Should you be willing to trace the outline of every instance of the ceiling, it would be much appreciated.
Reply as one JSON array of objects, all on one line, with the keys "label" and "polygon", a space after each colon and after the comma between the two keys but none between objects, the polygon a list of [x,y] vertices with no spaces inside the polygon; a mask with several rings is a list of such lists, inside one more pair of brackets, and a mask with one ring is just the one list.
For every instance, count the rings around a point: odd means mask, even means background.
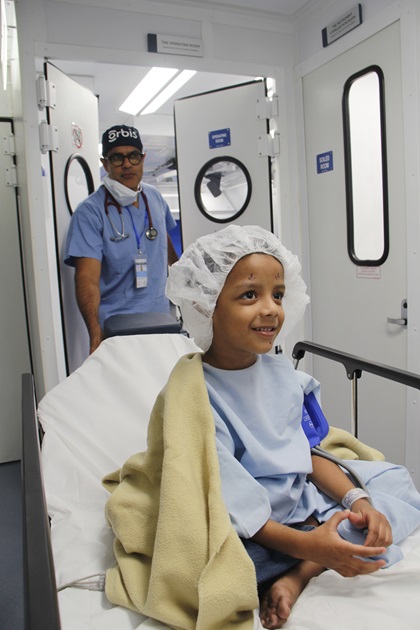
[{"label": "ceiling", "polygon": [[[249,10],[254,12],[263,13],[270,13],[275,14],[277,18],[285,18],[283,19],[294,18],[304,8],[308,5],[314,3],[314,0],[222,0],[177,0],[177,4],[189,5],[199,7],[205,6],[206,9],[212,8],[222,10],[227,10],[231,11],[239,8],[243,11]],[[167,2],[167,0],[153,0],[156,2]]]},{"label": "ceiling", "polygon": [[146,153],[144,180],[156,184],[157,178],[174,167],[175,151],[173,112],[174,100],[196,94],[252,80],[256,77],[199,72],[182,88],[154,114],[136,117],[119,111],[120,105],[151,68],[140,66],[125,66],[102,63],[54,60],[53,64],[76,81],[88,88],[98,96],[99,118],[99,135],[101,136],[104,130],[115,124],[125,124],[137,127],[140,132]]},{"label": "ceiling", "polygon": [[[148,67],[65,60],[54,60],[53,64],[81,84],[88,88],[98,96],[99,108],[99,134],[114,124],[126,124],[135,126],[139,129],[147,153],[144,179],[155,183],[158,176],[174,166],[175,146],[173,120],[173,101],[180,98],[249,81],[256,77],[199,72],[164,105],[154,114],[135,117],[119,111],[120,105],[150,69]],[[176,0],[180,4],[198,7],[213,8],[219,10],[236,10],[275,14],[277,18],[290,20],[304,9],[312,0]],[[154,0],[154,2],[167,2],[167,0]]]}]

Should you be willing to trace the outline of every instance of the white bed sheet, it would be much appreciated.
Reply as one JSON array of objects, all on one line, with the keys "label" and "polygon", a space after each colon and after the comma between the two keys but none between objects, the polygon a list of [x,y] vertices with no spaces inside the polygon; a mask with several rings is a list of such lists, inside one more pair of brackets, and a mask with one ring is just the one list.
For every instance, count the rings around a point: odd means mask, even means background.
[{"label": "white bed sheet", "polygon": [[[51,525],[51,535],[58,587],[94,574],[102,574],[115,562],[112,549],[113,535],[104,518],[104,506],[109,495],[100,484],[104,475],[120,467],[129,456],[146,448],[146,429],[151,409],[158,393],[164,385],[172,368],[181,355],[198,350],[192,340],[180,335],[145,335],[128,337],[116,337],[106,340],[80,368],[45,396],[38,406],[39,419],[45,431],[42,453],[43,474]],[[363,630],[374,625],[382,630],[414,630],[420,626],[420,529],[402,544],[407,557],[392,568],[369,575],[346,580],[330,570],[311,582],[294,607],[291,617],[284,628],[288,630]],[[103,592],[83,590],[70,587],[59,592],[60,612],[63,630],[133,630],[162,629],[167,627],[158,622],[109,603]],[[254,629],[261,628],[256,615]]]}]

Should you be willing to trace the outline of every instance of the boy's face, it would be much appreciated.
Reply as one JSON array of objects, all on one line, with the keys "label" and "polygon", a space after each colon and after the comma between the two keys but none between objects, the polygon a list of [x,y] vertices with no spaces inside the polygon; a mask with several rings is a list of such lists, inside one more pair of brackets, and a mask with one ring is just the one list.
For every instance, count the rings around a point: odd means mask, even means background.
[{"label": "boy's face", "polygon": [[213,316],[213,341],[204,359],[213,366],[225,369],[242,369],[250,366],[255,362],[257,354],[267,353],[271,349],[284,321],[284,311],[282,305],[282,299],[285,291],[283,266],[276,258],[263,254],[251,254],[239,260],[229,274],[219,296]]}]

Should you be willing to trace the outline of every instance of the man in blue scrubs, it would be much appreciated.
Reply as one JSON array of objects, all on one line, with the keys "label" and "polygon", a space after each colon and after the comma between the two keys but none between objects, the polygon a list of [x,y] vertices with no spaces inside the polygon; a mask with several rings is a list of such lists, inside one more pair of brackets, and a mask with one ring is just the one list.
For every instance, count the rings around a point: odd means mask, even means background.
[{"label": "man in blue scrubs", "polygon": [[107,173],[100,188],[78,205],[72,217],[66,241],[64,261],[67,265],[75,267],[75,285],[77,302],[87,327],[90,339],[90,352],[94,351],[103,339],[103,325],[105,320],[113,314],[148,312],[169,312],[169,301],[165,293],[168,266],[178,259],[168,234],[176,225],[168,205],[155,187],[141,182],[145,155],[140,135],[137,129],[123,125],[116,125],[104,132],[102,139],[102,163]]}]

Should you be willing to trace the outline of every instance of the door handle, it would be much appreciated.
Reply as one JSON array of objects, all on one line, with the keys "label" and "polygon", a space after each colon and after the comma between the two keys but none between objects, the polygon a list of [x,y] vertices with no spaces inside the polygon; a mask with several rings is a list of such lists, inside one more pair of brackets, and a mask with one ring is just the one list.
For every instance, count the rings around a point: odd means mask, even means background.
[{"label": "door handle", "polygon": [[399,318],[392,318],[388,317],[387,320],[388,323],[391,324],[403,326],[407,327],[407,299],[403,299],[401,303],[401,317]]}]

